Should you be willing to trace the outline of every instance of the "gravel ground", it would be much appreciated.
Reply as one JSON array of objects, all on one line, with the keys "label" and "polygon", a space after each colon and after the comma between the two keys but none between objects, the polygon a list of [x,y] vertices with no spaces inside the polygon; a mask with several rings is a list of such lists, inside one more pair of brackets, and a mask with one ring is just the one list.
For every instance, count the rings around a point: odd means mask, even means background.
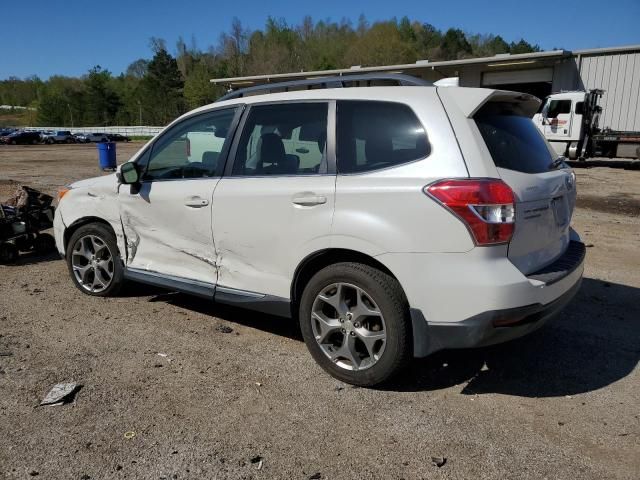
[{"label": "gravel ground", "polygon": [[[486,349],[442,352],[414,363],[398,381],[379,390],[355,388],[335,381],[314,364],[290,321],[242,310],[222,307],[184,295],[140,286],[129,287],[125,295],[114,299],[89,298],[74,288],[61,259],[23,255],[16,266],[0,266],[0,478],[93,479],[273,478],[324,479],[367,478],[401,479],[434,478],[637,479],[640,471],[640,191],[640,172],[602,166],[577,169],[579,198],[574,224],[590,247],[582,290],[564,313],[536,333],[511,343]],[[18,183],[54,193],[59,185],[97,174],[95,146],[0,147],[0,199],[8,196]],[[73,380],[83,385],[72,405],[53,407],[36,406],[53,384]],[[120,158],[127,158],[140,144],[118,145]],[[445,457],[444,466],[434,466],[431,457]]]}]

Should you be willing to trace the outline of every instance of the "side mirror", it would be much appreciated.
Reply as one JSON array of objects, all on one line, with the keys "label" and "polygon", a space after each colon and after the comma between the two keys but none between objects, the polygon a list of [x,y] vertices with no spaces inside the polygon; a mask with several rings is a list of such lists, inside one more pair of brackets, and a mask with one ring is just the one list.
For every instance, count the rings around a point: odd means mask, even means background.
[{"label": "side mirror", "polygon": [[119,181],[123,184],[130,184],[128,185],[138,184],[140,180],[138,171],[137,166],[134,162],[128,162],[123,164],[120,168],[119,177]]}]

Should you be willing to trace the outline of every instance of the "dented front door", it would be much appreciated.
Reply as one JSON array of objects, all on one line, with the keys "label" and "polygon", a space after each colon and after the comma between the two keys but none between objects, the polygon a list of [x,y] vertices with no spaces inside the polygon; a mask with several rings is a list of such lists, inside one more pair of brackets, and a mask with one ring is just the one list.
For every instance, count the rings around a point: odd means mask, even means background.
[{"label": "dented front door", "polygon": [[134,269],[214,285],[217,280],[216,254],[212,231],[212,199],[214,190],[219,181],[230,139],[241,109],[236,107],[226,107],[191,116],[176,123],[155,140],[149,150],[135,160],[141,176],[141,184],[135,186],[121,185],[119,192],[120,213],[127,244],[127,268]]},{"label": "dented front door", "polygon": [[135,193],[126,185],[121,186],[119,195],[121,218],[126,238],[127,252],[127,267],[212,284],[216,284],[217,272],[211,222],[211,202],[214,189],[219,179],[197,179],[156,182],[144,182],[139,192]]}]

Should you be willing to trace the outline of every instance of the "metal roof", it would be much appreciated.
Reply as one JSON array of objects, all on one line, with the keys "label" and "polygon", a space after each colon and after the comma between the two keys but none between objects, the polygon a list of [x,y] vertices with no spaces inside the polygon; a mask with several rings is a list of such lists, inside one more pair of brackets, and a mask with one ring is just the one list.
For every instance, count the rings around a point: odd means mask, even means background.
[{"label": "metal roof", "polygon": [[330,76],[354,75],[371,72],[403,73],[409,71],[452,67],[479,64],[491,64],[491,66],[506,66],[545,59],[549,59],[572,56],[571,52],[564,50],[549,51],[520,54],[501,54],[490,57],[473,58],[458,60],[432,62],[425,60],[418,60],[416,63],[380,66],[364,67],[357,66],[349,68],[328,70],[295,72],[285,73],[211,79],[211,83],[238,87],[251,85],[257,83],[269,83],[273,81],[283,81],[290,79],[308,78]]},{"label": "metal roof", "polygon": [[354,75],[370,72],[405,73],[415,73],[419,71],[454,68],[477,64],[486,64],[490,67],[507,67],[547,60],[572,57],[580,55],[592,55],[640,51],[640,45],[629,45],[624,46],[577,50],[573,51],[563,50],[556,50],[519,54],[499,54],[491,57],[471,58],[467,59],[431,62],[427,60],[419,60],[415,63],[405,64],[363,67],[356,66],[349,68],[328,70],[292,72],[288,73],[259,75],[211,79],[210,83],[225,85],[230,87],[237,88],[260,84],[305,78],[310,79],[316,77]]},{"label": "metal roof", "polygon": [[612,53],[618,53],[627,52],[640,51],[640,43],[635,45],[631,45],[614,47],[594,48],[590,49],[574,50],[572,53],[575,55],[603,54]]}]

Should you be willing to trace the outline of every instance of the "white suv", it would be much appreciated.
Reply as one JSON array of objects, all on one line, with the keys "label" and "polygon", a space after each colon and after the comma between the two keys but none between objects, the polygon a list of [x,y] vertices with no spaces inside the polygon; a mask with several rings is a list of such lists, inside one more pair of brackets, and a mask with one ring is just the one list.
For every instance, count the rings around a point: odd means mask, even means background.
[{"label": "white suv", "polygon": [[574,173],[555,154],[530,120],[540,101],[522,93],[455,87],[411,86],[412,81],[401,81],[402,86],[323,88],[280,93],[236,92],[228,99],[194,110],[173,122],[112,175],[81,181],[62,191],[55,219],[56,246],[66,259],[74,283],[84,294],[104,296],[116,294],[126,279],[148,283],[263,312],[299,319],[302,335],[314,359],[332,375],[348,383],[371,386],[387,380],[413,357],[423,357],[439,349],[472,347],[506,341],[535,330],[571,300],[581,282],[585,248],[569,225],[576,198]]}]

